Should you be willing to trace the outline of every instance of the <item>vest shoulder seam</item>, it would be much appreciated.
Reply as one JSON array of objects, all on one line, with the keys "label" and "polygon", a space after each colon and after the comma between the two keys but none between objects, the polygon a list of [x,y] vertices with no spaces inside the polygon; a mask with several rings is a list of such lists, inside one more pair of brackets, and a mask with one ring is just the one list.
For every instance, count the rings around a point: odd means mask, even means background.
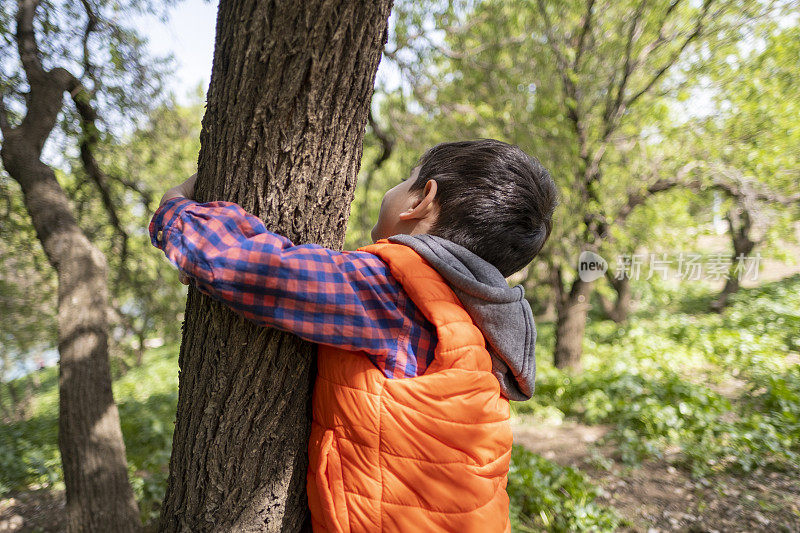
[{"label": "vest shoulder seam", "polygon": [[370,392],[370,391],[343,383],[329,379],[327,377],[318,374],[316,379],[320,379],[334,385],[365,393],[370,395],[377,396],[381,396],[381,393]]},{"label": "vest shoulder seam", "polygon": [[[470,348],[476,348],[485,350],[485,346],[481,346],[480,344],[474,343],[472,344],[466,344],[457,346],[452,348],[443,349],[438,352],[444,354],[454,352]],[[472,371],[482,371],[478,369]]]}]

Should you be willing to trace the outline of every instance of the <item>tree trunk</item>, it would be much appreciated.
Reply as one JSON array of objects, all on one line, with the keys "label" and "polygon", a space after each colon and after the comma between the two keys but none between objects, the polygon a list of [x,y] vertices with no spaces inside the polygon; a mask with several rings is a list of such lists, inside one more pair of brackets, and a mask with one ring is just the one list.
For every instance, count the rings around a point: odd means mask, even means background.
[{"label": "tree trunk", "polygon": [[730,276],[726,281],[724,287],[715,300],[711,301],[711,308],[713,312],[721,313],[724,308],[729,304],[730,297],[738,291],[740,287],[739,280],[734,276]]},{"label": "tree trunk", "polygon": [[[376,71],[386,39],[391,0],[360,2],[321,0],[280,4],[273,0],[222,0],[219,5],[215,55],[202,132],[196,196],[198,201],[231,200],[267,222],[267,228],[298,243],[313,243],[341,249],[362,153],[362,143]],[[160,531],[299,531],[307,517],[305,486],[314,346],[290,334],[256,326],[190,286],[179,361],[180,373],[178,409],[167,491],[160,520]]]},{"label": "tree trunk", "polygon": [[[143,361],[145,349],[145,343],[147,339],[146,330],[143,325],[142,329],[137,332],[138,346],[136,352],[135,366],[140,368],[143,364]],[[144,322],[146,325],[146,318]]]},{"label": "tree trunk", "polygon": [[67,498],[67,530],[77,532],[119,532],[136,531],[139,527],[138,509],[127,476],[127,466],[118,413],[112,394],[108,355],[106,308],[108,304],[106,259],[81,231],[72,213],[68,198],[57,182],[54,172],[40,160],[42,146],[53,127],[62,103],[64,88],[58,72],[42,72],[28,80],[31,87],[28,111],[20,127],[12,128],[6,123],[3,128],[2,160],[6,170],[21,185],[27,210],[50,263],[58,273],[58,325],[60,362],[59,383],[59,441]]},{"label": "tree trunk", "polygon": [[749,256],[758,242],[752,235],[753,227],[752,216],[741,200],[738,205],[734,205],[727,214],[727,219],[733,248],[733,252],[730,272],[722,291],[711,304],[712,311],[721,312],[729,303],[730,297],[738,291],[740,287],[739,277],[735,271],[735,267],[738,260]]},{"label": "tree trunk", "polygon": [[588,283],[576,278],[569,293],[559,304],[557,308],[556,335],[556,341],[554,353],[554,363],[557,368],[570,368],[576,370],[581,369],[582,344],[589,306],[589,297],[592,290],[593,282]]},{"label": "tree trunk", "polygon": [[604,314],[610,319],[617,323],[621,323],[626,321],[630,313],[632,306],[632,294],[630,284],[630,278],[625,274],[621,279],[607,273],[607,279],[609,283],[615,291],[617,296],[613,303],[602,297],[600,299],[603,309]]}]

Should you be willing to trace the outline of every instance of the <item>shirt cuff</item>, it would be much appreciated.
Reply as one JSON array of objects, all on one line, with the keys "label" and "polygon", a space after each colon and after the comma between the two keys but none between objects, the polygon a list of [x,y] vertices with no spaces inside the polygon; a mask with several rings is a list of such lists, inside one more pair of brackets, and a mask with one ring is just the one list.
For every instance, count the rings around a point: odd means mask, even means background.
[{"label": "shirt cuff", "polygon": [[164,237],[174,220],[179,217],[182,210],[189,206],[198,203],[188,198],[179,196],[169,199],[156,210],[149,224],[149,232],[152,245],[162,250],[166,241]]}]

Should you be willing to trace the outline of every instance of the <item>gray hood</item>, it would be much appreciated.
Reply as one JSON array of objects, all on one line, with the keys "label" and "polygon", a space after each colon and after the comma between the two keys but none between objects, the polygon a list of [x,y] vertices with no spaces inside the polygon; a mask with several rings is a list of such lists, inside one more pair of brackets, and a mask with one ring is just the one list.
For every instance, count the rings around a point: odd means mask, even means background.
[{"label": "gray hood", "polygon": [[499,381],[503,393],[509,400],[522,401],[530,399],[534,391],[536,330],[531,308],[524,296],[524,288],[520,285],[510,287],[501,273],[496,267],[460,245],[438,236],[426,234],[399,234],[387,238],[391,242],[408,245],[432,265],[448,283],[486,339],[486,346],[492,358],[492,371]]}]

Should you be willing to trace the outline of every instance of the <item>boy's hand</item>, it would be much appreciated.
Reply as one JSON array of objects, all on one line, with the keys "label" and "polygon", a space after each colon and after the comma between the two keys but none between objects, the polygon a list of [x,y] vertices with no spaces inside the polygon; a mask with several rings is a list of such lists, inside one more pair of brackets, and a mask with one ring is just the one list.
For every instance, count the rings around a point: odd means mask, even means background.
[{"label": "boy's hand", "polygon": [[[164,204],[168,200],[177,197],[185,197],[193,200],[194,190],[197,174],[195,173],[182,183],[168,190],[163,196],[160,202],[159,207]],[[189,277],[180,272],[179,273],[179,281],[185,285],[189,285],[190,281]]]},{"label": "boy's hand", "polygon": [[197,174],[195,173],[182,183],[168,190],[163,196],[159,205],[159,207],[164,204],[168,200],[177,197],[185,197],[193,200],[194,190]]}]

